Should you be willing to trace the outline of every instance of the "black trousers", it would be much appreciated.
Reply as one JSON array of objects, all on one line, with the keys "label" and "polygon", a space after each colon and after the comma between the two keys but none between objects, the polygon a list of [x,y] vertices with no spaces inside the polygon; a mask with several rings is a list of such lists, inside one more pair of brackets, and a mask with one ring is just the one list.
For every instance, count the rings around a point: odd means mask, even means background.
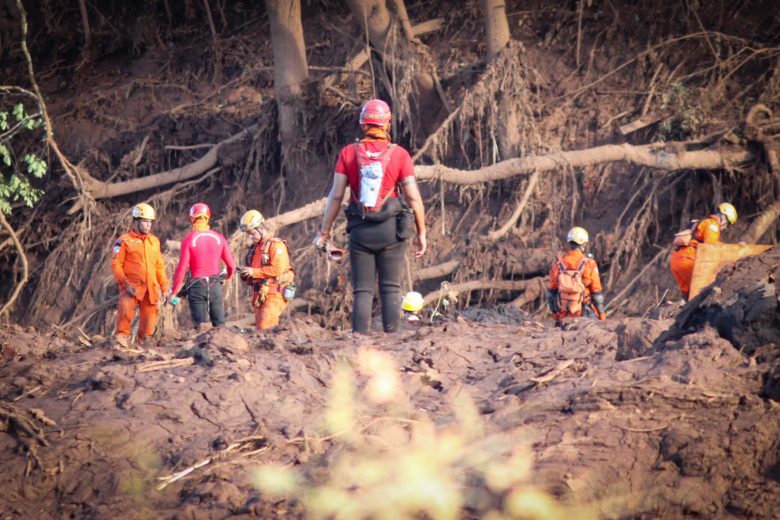
[{"label": "black trousers", "polygon": [[396,219],[394,217],[382,223],[363,222],[350,230],[349,248],[351,263],[351,280],[353,291],[352,327],[354,332],[365,333],[369,331],[373,301],[378,280],[383,328],[385,332],[394,332],[398,330],[400,315],[401,293],[401,279],[403,268],[406,242],[396,238]]},{"label": "black trousers", "polygon": [[192,281],[187,294],[191,316],[193,323],[196,328],[202,323],[211,322],[214,327],[225,324],[225,309],[221,279],[216,277],[207,279],[201,278]]}]

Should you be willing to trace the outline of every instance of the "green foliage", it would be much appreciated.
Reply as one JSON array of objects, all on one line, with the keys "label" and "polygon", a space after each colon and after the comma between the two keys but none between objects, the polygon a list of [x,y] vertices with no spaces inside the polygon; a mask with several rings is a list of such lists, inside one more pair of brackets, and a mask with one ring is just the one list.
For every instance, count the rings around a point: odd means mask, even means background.
[{"label": "green foliage", "polygon": [[10,215],[13,203],[20,202],[31,208],[40,199],[44,192],[31,184],[31,179],[40,179],[47,173],[48,163],[38,155],[44,152],[44,146],[36,135],[36,130],[43,127],[44,123],[38,114],[29,114],[22,102],[16,102],[10,110],[0,110],[0,211]]},{"label": "green foliage", "polygon": [[663,140],[683,140],[697,133],[702,126],[704,119],[702,112],[693,100],[693,92],[685,85],[679,82],[674,82],[660,96],[663,109],[671,112],[673,116],[663,121],[659,129],[659,137]]},{"label": "green foliage", "polygon": [[[391,357],[382,352],[367,348],[359,352],[353,367],[345,362],[336,368],[330,388],[329,403],[321,418],[325,436],[304,435],[307,463],[298,469],[280,464],[265,465],[255,470],[253,482],[264,494],[298,500],[305,509],[308,519],[396,519],[411,518],[454,519],[466,516],[497,520],[516,518],[555,520],[595,519],[595,513],[588,507],[564,506],[531,483],[532,459],[529,438],[521,431],[488,433],[478,410],[464,389],[452,392],[447,411],[435,423],[418,413],[409,398],[398,368]],[[434,373],[422,377],[434,378]]]}]

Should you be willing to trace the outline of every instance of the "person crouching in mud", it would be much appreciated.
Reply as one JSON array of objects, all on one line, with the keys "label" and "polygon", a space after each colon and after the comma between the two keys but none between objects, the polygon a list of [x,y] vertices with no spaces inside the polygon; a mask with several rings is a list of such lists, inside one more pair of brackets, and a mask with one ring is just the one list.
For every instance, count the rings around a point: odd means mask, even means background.
[{"label": "person crouching in mud", "polygon": [[546,295],[548,307],[556,321],[556,325],[560,326],[564,318],[580,317],[597,318],[601,320],[606,320],[605,303],[597,263],[586,251],[589,241],[588,231],[580,227],[574,227],[567,233],[568,252],[558,255],[552,265],[550,273],[550,283]]},{"label": "person crouching in mud", "polygon": [[[368,333],[377,275],[378,274],[383,328],[385,332],[397,332],[400,319],[401,281],[407,239],[413,235],[412,220],[416,228],[416,256],[421,257],[427,248],[424,208],[416,182],[412,160],[407,150],[390,142],[391,110],[383,100],[373,99],[363,105],[359,119],[364,136],[360,141],[344,147],[340,153],[336,164],[332,187],[327,200],[319,236],[314,241],[314,246],[323,253],[328,249],[332,229],[348,185],[350,189],[350,203],[346,210],[354,303],[352,315],[352,330],[358,333]],[[404,207],[398,195],[403,196],[411,211]]]}]

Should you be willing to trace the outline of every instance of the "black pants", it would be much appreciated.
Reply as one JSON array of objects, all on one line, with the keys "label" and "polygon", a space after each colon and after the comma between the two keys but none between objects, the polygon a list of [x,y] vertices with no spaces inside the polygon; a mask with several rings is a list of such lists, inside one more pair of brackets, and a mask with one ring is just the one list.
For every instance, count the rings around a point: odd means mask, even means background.
[{"label": "black pants", "polygon": [[221,279],[215,277],[213,278],[200,278],[192,282],[187,294],[192,320],[195,327],[202,323],[211,322],[214,327],[225,324],[225,310]]},{"label": "black pants", "polygon": [[350,231],[351,280],[354,300],[352,315],[352,330],[359,333],[368,333],[373,302],[378,276],[383,328],[385,332],[397,332],[400,318],[401,290],[401,277],[403,268],[406,242],[396,239],[396,221],[394,217],[382,223],[361,223]]}]

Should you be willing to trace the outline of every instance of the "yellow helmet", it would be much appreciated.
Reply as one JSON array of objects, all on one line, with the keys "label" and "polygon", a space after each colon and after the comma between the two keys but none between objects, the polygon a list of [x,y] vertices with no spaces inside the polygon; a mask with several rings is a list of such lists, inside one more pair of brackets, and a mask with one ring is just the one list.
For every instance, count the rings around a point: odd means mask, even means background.
[{"label": "yellow helmet", "polygon": [[570,229],[567,235],[567,242],[574,243],[581,246],[589,242],[589,237],[588,232],[584,228],[580,227],[575,227]]},{"label": "yellow helmet", "polygon": [[149,205],[145,203],[141,203],[132,208],[132,217],[135,219],[142,219],[154,221],[156,218],[155,210]]},{"label": "yellow helmet", "polygon": [[265,219],[262,214],[258,211],[253,209],[248,211],[241,217],[239,229],[243,232],[247,232],[251,229],[255,229],[264,223]]},{"label": "yellow helmet", "polygon": [[737,212],[735,208],[732,204],[728,203],[721,203],[718,207],[718,212],[726,217],[727,221],[732,225],[737,221]]},{"label": "yellow helmet", "polygon": [[402,303],[402,310],[410,312],[417,312],[422,309],[424,304],[422,295],[418,292],[413,291],[407,293],[404,297]]}]

